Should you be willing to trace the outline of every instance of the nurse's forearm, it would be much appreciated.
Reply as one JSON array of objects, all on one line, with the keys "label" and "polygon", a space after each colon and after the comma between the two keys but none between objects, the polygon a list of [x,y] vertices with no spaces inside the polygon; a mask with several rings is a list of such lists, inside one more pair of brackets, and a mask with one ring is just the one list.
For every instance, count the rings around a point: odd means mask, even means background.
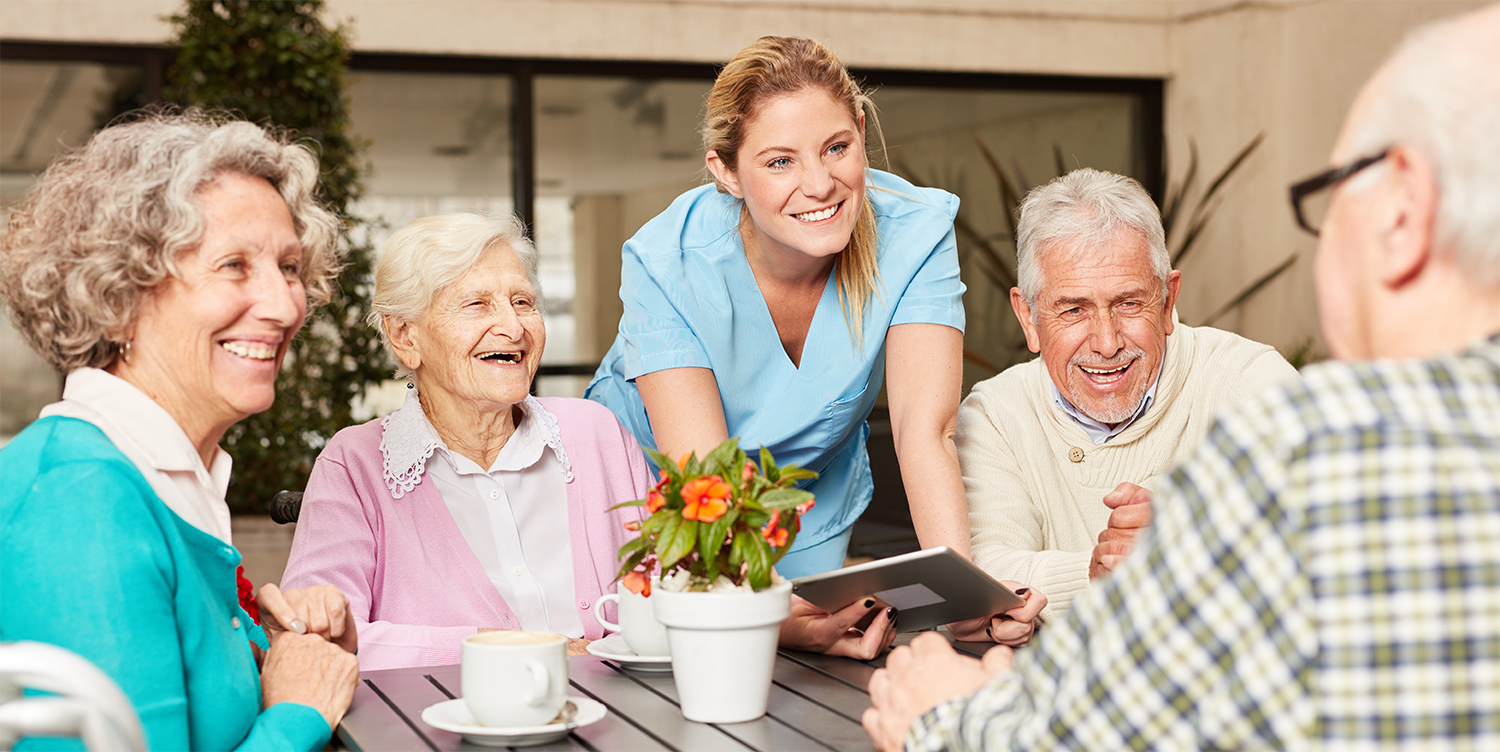
[{"label": "nurse's forearm", "polygon": [[652,427],[653,437],[658,451],[676,460],[692,451],[702,458],[728,438],[727,426],[716,380],[712,370],[706,368],[684,367],[655,372],[637,377],[636,383]]},{"label": "nurse's forearm", "polygon": [[967,557],[971,554],[967,506],[951,432],[941,437],[910,437],[897,451],[905,490],[918,539],[923,549],[944,545]]},{"label": "nurse's forearm", "polygon": [[962,380],[962,333],[947,326],[928,324],[905,324],[892,327],[887,333],[887,391],[895,447],[916,533],[923,548],[945,545],[966,556],[971,552],[967,508],[954,439]]}]

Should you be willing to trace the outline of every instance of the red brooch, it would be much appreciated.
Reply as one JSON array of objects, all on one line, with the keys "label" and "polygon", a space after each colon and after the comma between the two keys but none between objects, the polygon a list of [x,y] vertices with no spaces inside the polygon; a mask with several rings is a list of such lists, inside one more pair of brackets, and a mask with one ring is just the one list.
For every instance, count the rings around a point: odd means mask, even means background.
[{"label": "red brooch", "polygon": [[256,624],[260,624],[258,603],[254,595],[253,585],[244,575],[244,566],[239,566],[236,573],[239,604],[251,617]]}]

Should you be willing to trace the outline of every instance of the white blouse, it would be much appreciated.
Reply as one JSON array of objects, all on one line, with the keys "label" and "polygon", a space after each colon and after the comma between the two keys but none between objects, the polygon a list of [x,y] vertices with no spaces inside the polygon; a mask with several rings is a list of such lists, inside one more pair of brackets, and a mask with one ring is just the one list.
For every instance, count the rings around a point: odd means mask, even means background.
[{"label": "white blouse", "polygon": [[415,390],[410,390],[402,408],[385,419],[381,448],[385,464],[385,480],[394,498],[400,499],[419,482],[424,472],[430,475],[458,527],[483,570],[515,614],[522,629],[560,633],[572,638],[585,634],[574,602],[574,583],[566,485],[573,478],[555,418],[531,396],[521,403],[522,419],[488,470],[447,447],[423,412]]},{"label": "white blouse", "polygon": [[79,419],[95,425],[132,462],[168,508],[194,527],[231,545],[230,513],[225,498],[233,461],[226,452],[216,447],[210,469],[204,465],[198,451],[172,416],[150,397],[128,382],[101,369],[79,368],[67,375],[62,401],[48,405],[40,412],[40,417],[60,416]]}]

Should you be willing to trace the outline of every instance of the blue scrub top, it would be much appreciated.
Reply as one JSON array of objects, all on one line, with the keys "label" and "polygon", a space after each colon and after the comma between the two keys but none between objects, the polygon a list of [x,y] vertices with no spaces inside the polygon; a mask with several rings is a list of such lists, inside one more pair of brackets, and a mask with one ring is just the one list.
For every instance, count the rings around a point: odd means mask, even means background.
[{"label": "blue scrub top", "polygon": [[[644,374],[680,367],[710,368],[717,380],[728,430],[753,457],[765,445],[781,464],[797,463],[821,474],[804,486],[816,496],[816,506],[803,519],[803,528],[785,562],[795,561],[798,552],[845,535],[872,497],[873,486],[866,448],[867,420],[883,381],[886,329],[903,323],[933,323],[963,329],[965,321],[953,222],[960,200],[946,191],[915,186],[894,175],[872,170],[868,194],[877,215],[879,284],[865,311],[862,344],[855,343],[839,302],[834,275],[830,275],[809,330],[799,369],[787,356],[743,250],[738,228],[742,203],[708,184],[684,193],[623,246],[621,294],[624,308],[618,335],[587,390],[586,397],[610,408],[643,446],[655,447],[649,420],[634,379]],[[819,557],[820,564],[797,572],[779,564],[782,575],[792,577],[842,566],[843,550]]]}]

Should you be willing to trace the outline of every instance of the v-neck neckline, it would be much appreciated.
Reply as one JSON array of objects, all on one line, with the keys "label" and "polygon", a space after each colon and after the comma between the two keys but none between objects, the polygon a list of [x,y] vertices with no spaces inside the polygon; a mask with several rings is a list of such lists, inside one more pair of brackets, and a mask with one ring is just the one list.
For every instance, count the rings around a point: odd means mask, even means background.
[{"label": "v-neck neckline", "polygon": [[[813,347],[820,331],[820,323],[832,289],[835,284],[837,259],[828,272],[803,341],[801,357],[798,362],[793,362],[783,343],[766,299],[753,269],[746,254],[740,252],[739,259],[754,291],[756,300],[760,303],[758,308],[774,342],[774,346],[781,356],[780,362],[791,368],[794,373],[803,373],[808,359],[809,352],[821,352]],[[836,291],[832,294],[837,297]]]}]

